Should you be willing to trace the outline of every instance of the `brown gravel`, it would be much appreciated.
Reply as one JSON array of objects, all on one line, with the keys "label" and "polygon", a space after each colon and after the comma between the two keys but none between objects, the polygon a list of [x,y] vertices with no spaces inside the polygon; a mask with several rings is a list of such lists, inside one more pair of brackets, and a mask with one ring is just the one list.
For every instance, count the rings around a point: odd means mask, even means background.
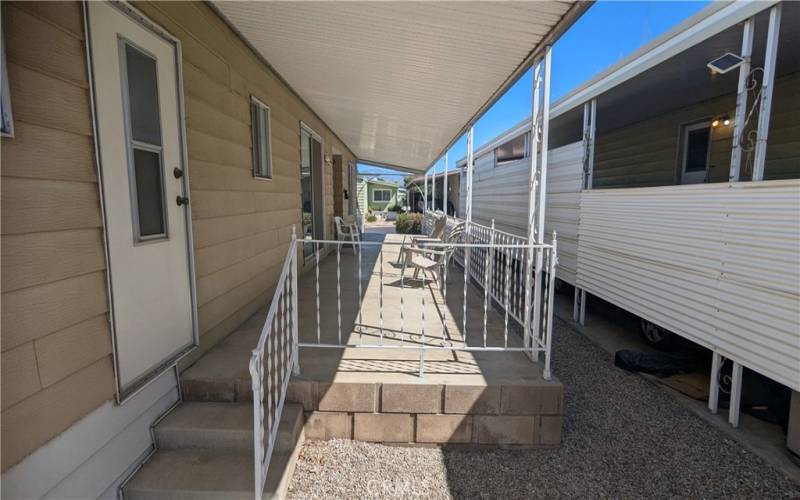
[{"label": "brown gravel", "polygon": [[558,319],[555,330],[553,367],[566,389],[565,416],[562,445],[556,449],[425,448],[388,446],[347,441],[309,442],[304,446],[290,488],[290,498],[489,498],[493,499],[522,498],[800,498],[800,486],[691,412],[658,387],[639,376],[614,368],[612,357]]}]

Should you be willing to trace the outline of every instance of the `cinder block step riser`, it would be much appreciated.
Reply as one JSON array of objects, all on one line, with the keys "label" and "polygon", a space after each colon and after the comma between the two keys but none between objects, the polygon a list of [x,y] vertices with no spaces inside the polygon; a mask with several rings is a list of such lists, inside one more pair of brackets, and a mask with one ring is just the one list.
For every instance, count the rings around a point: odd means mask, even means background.
[{"label": "cinder block step riser", "polygon": [[302,405],[305,411],[343,412],[352,413],[390,413],[529,416],[540,415],[563,415],[563,384],[543,382],[526,385],[495,385],[487,386],[379,383],[330,383],[292,379],[287,392],[287,400]]},{"label": "cinder block step riser", "polygon": [[336,438],[378,443],[473,444],[523,445],[530,446],[557,446],[561,441],[562,415],[519,416],[507,415],[468,415],[381,413],[351,413],[314,411],[306,414],[305,437],[310,440],[324,440]]}]

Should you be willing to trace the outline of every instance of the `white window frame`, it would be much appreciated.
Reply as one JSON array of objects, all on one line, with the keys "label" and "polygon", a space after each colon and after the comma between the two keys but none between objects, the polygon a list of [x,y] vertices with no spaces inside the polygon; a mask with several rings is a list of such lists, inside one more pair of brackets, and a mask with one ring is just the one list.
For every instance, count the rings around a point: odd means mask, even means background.
[{"label": "white window frame", "polygon": [[0,59],[1,69],[2,87],[0,90],[0,113],[2,113],[2,117],[0,117],[0,136],[14,138],[14,123],[11,103],[9,82],[4,39],[2,31],[0,31]]},{"label": "white window frame", "polygon": [[[271,136],[271,111],[269,106],[254,96],[251,96],[251,139],[252,147],[253,177],[260,180],[273,180],[273,175],[272,147]],[[259,136],[265,132],[259,128],[256,111],[264,110],[266,117],[266,140],[268,152],[266,158],[267,163],[266,168],[266,173],[262,174],[261,156],[258,149],[259,141]]]},{"label": "white window frame", "polygon": [[[392,189],[386,188],[377,188],[372,190],[372,202],[379,203],[387,203],[392,201]],[[377,199],[376,198],[375,194],[379,192],[384,193],[384,192],[389,193],[389,197],[387,200],[379,199],[381,200]]]}]

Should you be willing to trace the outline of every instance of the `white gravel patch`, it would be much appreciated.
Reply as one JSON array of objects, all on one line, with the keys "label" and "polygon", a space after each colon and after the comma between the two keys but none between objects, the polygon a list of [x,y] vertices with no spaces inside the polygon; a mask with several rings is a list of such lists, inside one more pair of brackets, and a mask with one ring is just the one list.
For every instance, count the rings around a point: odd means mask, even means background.
[{"label": "white gravel patch", "polygon": [[554,371],[565,386],[565,419],[561,446],[556,449],[519,449],[444,447],[397,447],[338,440],[305,443],[289,490],[289,498],[434,498],[646,498],[800,498],[800,486],[688,410],[661,389],[637,375],[615,368],[610,355],[557,319],[554,330]]}]

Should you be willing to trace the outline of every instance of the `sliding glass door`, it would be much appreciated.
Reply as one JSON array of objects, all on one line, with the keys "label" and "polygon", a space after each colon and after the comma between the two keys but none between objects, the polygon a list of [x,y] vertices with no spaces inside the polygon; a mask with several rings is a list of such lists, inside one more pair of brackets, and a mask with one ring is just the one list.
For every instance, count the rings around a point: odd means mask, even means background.
[{"label": "sliding glass door", "polygon": [[[324,201],[323,172],[322,167],[323,163],[322,142],[321,137],[304,125],[301,125],[301,169],[302,234],[302,238],[324,239],[324,217],[323,213]],[[303,246],[305,258],[313,255],[315,248],[314,244],[305,243]]]}]

